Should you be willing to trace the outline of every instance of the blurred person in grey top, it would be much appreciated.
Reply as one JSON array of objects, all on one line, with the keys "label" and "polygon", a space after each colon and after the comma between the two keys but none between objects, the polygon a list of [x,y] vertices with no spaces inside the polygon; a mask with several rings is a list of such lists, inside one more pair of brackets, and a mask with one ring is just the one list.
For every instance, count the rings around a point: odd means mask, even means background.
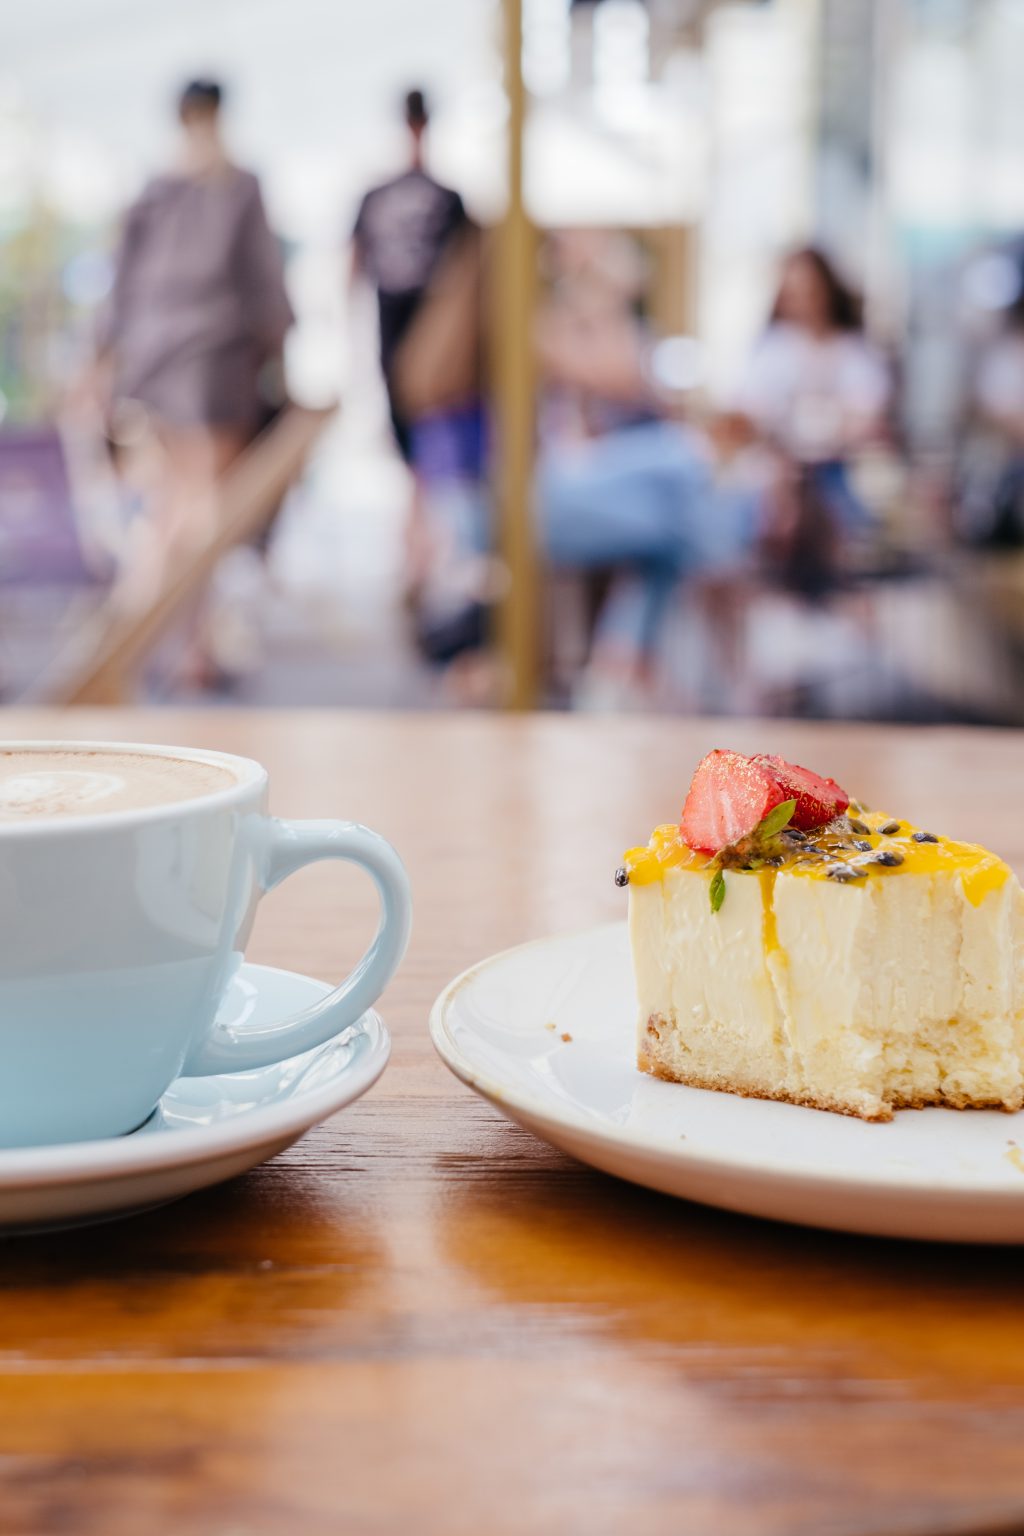
[{"label": "blurred person in grey top", "polygon": [[[273,406],[263,385],[276,369],[280,381],[284,338],[294,318],[285,288],[281,250],[268,225],[256,176],[232,163],[221,135],[221,86],[212,80],[193,80],[179,98],[180,144],[174,169],[152,179],[126,214],[110,304],[99,340],[114,441],[118,441],[118,415],[143,413],[155,432],[159,463],[150,477],[150,548],[132,562],[131,582],[143,603],[152,593],[154,559],[162,570],[172,550],[199,542],[210,530],[215,482],[257,432]],[[148,563],[151,581],[142,577]]]},{"label": "blurred person in grey top", "polygon": [[424,168],[424,140],[430,116],[423,90],[409,91],[404,100],[404,116],[410,139],[410,164],[403,173],[367,192],[360,205],[353,232],[353,275],[366,277],[377,291],[381,366],[387,388],[396,444],[407,463],[411,457],[410,427],[397,400],[393,384],[393,369],[399,347],[416,315],[450,238],[468,222],[460,194],[436,181]]},{"label": "blurred person in grey top", "polygon": [[267,223],[257,177],[230,162],[220,131],[221,87],[213,81],[192,81],[183,91],[178,108],[183,132],[177,167],[151,180],[126,216],[104,341],[112,356],[114,397],[138,400],[169,426],[220,428],[243,443],[259,424],[264,405],[260,387],[261,369],[280,355],[285,335],[294,318],[284,285],[280,248]]}]

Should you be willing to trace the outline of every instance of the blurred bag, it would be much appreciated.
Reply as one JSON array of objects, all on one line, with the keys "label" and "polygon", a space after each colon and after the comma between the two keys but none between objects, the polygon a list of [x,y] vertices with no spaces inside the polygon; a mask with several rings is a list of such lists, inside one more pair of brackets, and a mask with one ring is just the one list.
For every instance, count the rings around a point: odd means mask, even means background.
[{"label": "blurred bag", "polygon": [[452,239],[394,357],[391,386],[403,414],[413,420],[479,399],[484,386],[485,358],[483,304],[488,260],[487,243],[479,227],[471,224]]}]

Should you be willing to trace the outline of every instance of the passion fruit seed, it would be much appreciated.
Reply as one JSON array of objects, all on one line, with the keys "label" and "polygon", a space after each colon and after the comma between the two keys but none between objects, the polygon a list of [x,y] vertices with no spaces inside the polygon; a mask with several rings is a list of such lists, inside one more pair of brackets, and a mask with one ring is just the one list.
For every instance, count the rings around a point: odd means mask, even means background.
[{"label": "passion fruit seed", "polygon": [[844,883],[866,878],[866,870],[844,863],[837,863],[827,870],[827,878]]},{"label": "passion fruit seed", "polygon": [[625,866],[621,866],[615,870],[614,880],[616,887],[625,887],[629,882],[629,874]]},{"label": "passion fruit seed", "polygon": [[919,843],[937,844],[939,840],[937,836],[929,832],[923,831],[917,831],[912,834],[912,840]]},{"label": "passion fruit seed", "polygon": [[891,867],[901,866],[905,859],[902,854],[891,850],[879,850],[871,855],[870,859],[864,862]]},{"label": "passion fruit seed", "polygon": [[871,851],[873,846],[871,842],[862,838],[854,838],[852,846],[861,851]]},{"label": "passion fruit seed", "polygon": [[901,823],[897,820],[889,820],[880,826],[877,830],[884,835],[892,835],[898,833],[901,827]]},{"label": "passion fruit seed", "polygon": [[856,818],[850,817],[849,820],[850,829],[855,833],[862,835],[868,835],[871,829],[862,821]]}]

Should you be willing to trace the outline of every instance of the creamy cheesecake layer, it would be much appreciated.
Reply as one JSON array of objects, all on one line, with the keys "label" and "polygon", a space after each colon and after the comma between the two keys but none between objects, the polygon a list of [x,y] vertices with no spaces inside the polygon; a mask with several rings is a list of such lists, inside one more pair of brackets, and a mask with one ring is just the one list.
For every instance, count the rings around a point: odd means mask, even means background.
[{"label": "creamy cheesecake layer", "polygon": [[[630,926],[639,1002],[638,1062],[656,1075],[729,1091],[795,1100],[873,1118],[888,1118],[893,1107],[931,1103],[1019,1108],[1024,1098],[1024,893],[1009,867],[986,850],[947,839],[915,843],[915,828],[904,822],[892,834],[893,819],[877,815],[861,817],[873,850],[899,851],[899,865],[873,865],[857,880],[834,880],[828,860],[787,855],[782,867],[725,870],[726,898],[715,912],[708,898],[713,861],[684,847],[676,829],[658,829],[648,849],[629,854]],[[829,835],[815,835],[813,843],[825,848]]]}]

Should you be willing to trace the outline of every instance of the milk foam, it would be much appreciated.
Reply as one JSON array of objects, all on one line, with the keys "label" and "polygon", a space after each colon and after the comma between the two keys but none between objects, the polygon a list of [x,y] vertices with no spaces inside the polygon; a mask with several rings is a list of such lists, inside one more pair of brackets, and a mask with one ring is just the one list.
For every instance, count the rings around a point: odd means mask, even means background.
[{"label": "milk foam", "polygon": [[236,781],[234,774],[219,765],[171,756],[95,751],[0,751],[0,822],[20,822],[46,818],[97,815],[187,801],[228,787]]}]

